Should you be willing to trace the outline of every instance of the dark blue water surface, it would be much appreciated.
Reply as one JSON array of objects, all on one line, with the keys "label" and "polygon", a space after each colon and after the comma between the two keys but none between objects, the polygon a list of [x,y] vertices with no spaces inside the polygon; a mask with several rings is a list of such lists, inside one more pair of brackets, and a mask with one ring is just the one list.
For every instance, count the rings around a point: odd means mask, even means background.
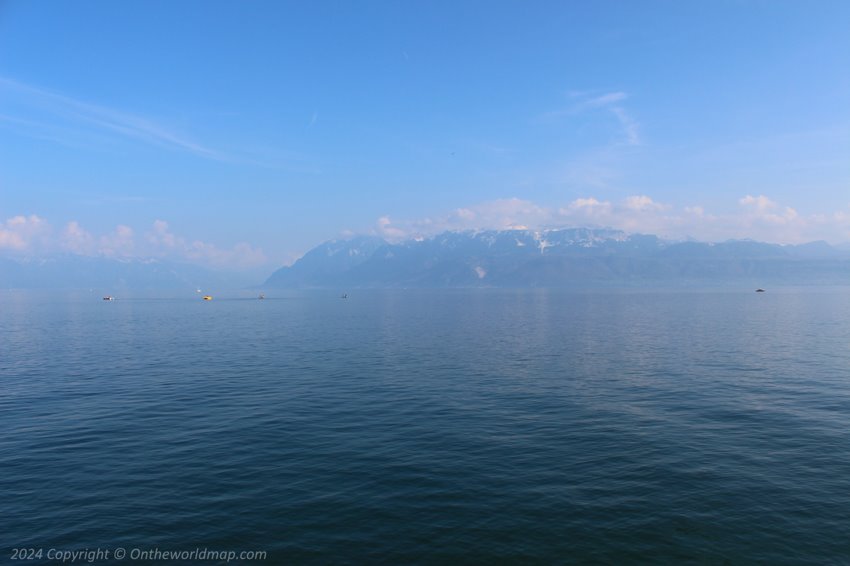
[{"label": "dark blue water surface", "polygon": [[268,563],[442,563],[447,564],[550,563],[850,563],[850,287],[732,291],[359,291],[342,300],[332,292],[281,292],[266,299],[122,298],[109,303],[87,293],[52,296],[0,290],[0,541],[5,562],[14,548],[125,548],[265,550]]}]

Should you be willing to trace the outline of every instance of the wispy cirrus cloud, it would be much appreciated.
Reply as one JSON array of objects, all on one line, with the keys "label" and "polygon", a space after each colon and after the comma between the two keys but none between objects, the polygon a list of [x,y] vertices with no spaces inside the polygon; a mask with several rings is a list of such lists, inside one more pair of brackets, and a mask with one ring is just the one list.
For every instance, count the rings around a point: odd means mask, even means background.
[{"label": "wispy cirrus cloud", "polygon": [[34,137],[72,144],[76,142],[74,134],[84,139],[96,136],[119,137],[172,150],[187,152],[204,158],[216,160],[229,160],[229,156],[194,140],[158,122],[142,116],[91,103],[4,77],[0,77],[0,95],[5,99],[7,110],[0,118],[0,124],[11,126],[18,132]]},{"label": "wispy cirrus cloud", "polygon": [[577,109],[582,109],[606,107],[619,104],[625,101],[629,96],[626,92],[619,91],[596,95],[584,96],[580,102],[574,107]]},{"label": "wispy cirrus cloud", "polygon": [[[253,144],[228,149],[215,148],[159,121],[137,114],[86,101],[70,96],[0,76],[0,102],[4,107],[0,117],[0,127],[24,136],[78,149],[111,147],[117,140],[129,141],[220,162],[268,168],[317,173],[318,169],[311,157],[299,151]],[[318,121],[318,113],[313,113],[308,129]]]},{"label": "wispy cirrus cloud", "polygon": [[634,146],[642,144],[641,143],[639,123],[631,117],[624,108],[617,106],[610,107],[610,109],[619,122],[624,136],[626,145]]},{"label": "wispy cirrus cloud", "polygon": [[541,117],[544,121],[555,121],[594,112],[604,111],[615,118],[620,128],[621,136],[619,143],[631,146],[641,145],[640,125],[626,109],[625,103],[630,97],[628,93],[621,91],[602,92],[594,91],[573,91],[568,94],[570,101],[567,107],[543,113]]}]

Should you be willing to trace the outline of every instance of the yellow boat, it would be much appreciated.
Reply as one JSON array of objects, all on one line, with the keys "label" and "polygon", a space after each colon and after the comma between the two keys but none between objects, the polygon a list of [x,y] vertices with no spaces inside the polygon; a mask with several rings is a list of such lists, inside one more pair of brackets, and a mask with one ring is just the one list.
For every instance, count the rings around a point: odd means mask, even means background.
[{"label": "yellow boat", "polygon": [[204,302],[205,301],[209,301],[213,299],[213,297],[209,295],[207,295],[203,297]]}]

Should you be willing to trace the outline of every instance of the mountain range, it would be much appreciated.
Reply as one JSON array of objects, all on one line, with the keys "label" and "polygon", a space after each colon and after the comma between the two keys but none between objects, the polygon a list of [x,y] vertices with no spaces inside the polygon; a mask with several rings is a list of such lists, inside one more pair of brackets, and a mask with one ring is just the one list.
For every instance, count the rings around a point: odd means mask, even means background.
[{"label": "mountain range", "polygon": [[591,285],[628,285],[745,283],[761,286],[773,283],[794,284],[850,284],[850,250],[832,246],[822,241],[799,245],[781,245],[745,240],[733,240],[721,243],[689,241],[672,242],[652,235],[633,234],[611,229],[572,228],[568,229],[446,232],[430,238],[420,238],[394,243],[370,235],[326,242],[312,249],[292,265],[275,271],[264,284],[269,288],[467,287],[565,287]]},{"label": "mountain range", "polygon": [[[446,232],[433,237],[391,242],[372,235],[325,242],[309,251],[292,265],[277,270],[262,284],[263,288],[349,288],[548,287],[745,284],[760,287],[775,284],[850,284],[850,247],[836,247],[821,241],[798,245],[781,245],[745,240],[711,243],[692,241],[670,241],[651,235],[633,234],[611,229],[567,229]],[[109,294],[130,290],[156,290],[235,289],[258,285],[265,274],[215,271],[189,264],[153,259],[123,259],[69,255],[40,258],[0,258],[0,288],[59,289],[93,289]]]}]

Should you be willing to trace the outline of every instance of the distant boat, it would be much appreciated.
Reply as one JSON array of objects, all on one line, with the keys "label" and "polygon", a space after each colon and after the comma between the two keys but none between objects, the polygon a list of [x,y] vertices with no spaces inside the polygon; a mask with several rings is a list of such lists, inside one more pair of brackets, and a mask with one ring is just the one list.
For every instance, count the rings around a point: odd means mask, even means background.
[{"label": "distant boat", "polygon": [[761,288],[759,288],[755,290],[755,292],[760,293],[766,292],[765,291],[765,290]]},{"label": "distant boat", "polygon": [[258,299],[262,300],[266,298],[264,294],[262,293],[261,293],[258,298]]},{"label": "distant boat", "polygon": [[213,297],[209,295],[206,295],[202,297],[204,301],[209,301],[213,299]]},{"label": "distant boat", "polygon": [[104,296],[103,299],[105,301],[113,301],[116,299],[112,296]]},{"label": "distant boat", "polygon": [[343,293],[340,298],[343,299],[347,299],[348,297],[347,293]]},{"label": "distant boat", "polygon": [[200,293],[203,291],[199,288],[197,288],[196,291],[196,293]]}]

